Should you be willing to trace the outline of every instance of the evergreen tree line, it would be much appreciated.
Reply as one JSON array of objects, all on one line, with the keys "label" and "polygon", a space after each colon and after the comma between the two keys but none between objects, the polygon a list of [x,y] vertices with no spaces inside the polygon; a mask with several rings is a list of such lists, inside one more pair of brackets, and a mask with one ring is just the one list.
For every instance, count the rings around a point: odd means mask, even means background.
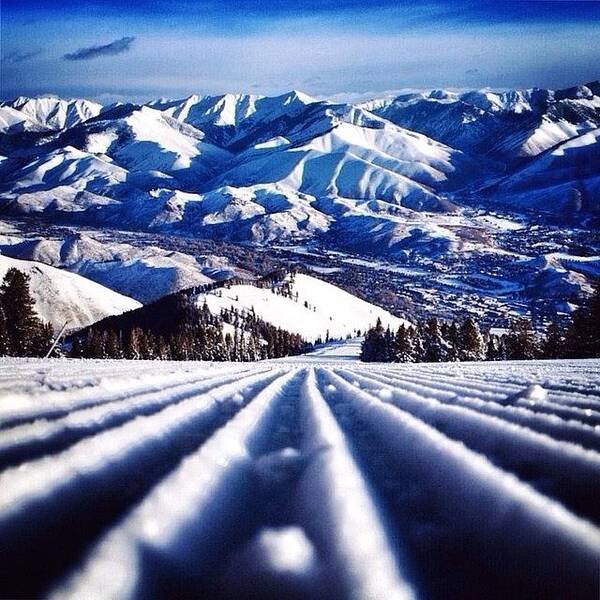
[{"label": "evergreen tree line", "polygon": [[165,328],[165,323],[160,321],[154,326],[126,325],[119,328],[113,327],[111,321],[98,323],[73,337],[69,356],[91,358],[226,361],[242,362],[284,357],[304,353],[313,348],[298,335],[273,326],[256,317],[253,310],[243,314],[233,308],[222,311],[220,315],[212,315],[206,303],[199,308],[189,298],[181,297],[176,314],[171,314],[170,325]]},{"label": "evergreen tree line", "polygon": [[[258,288],[263,288],[272,287],[276,285],[288,290],[288,294],[284,293],[281,295],[292,295],[289,292],[290,284],[293,282],[296,271],[293,267],[289,269],[278,269],[270,272],[256,279],[246,279],[239,277],[234,277],[197,286],[190,287],[175,293],[178,295],[185,295],[191,298],[198,295],[221,289],[228,289],[236,285],[251,285]],[[291,282],[286,282],[285,279],[288,274],[291,275]]]},{"label": "evergreen tree line", "polygon": [[571,358],[600,358],[600,284],[598,284],[592,298],[573,313],[570,323],[564,327],[555,322],[550,323],[543,334],[534,332],[530,321],[524,318],[513,321],[507,333],[500,335],[481,330],[477,322],[469,317],[461,323],[440,321],[434,317],[420,322],[413,326],[401,326],[394,332],[388,328],[384,329],[380,320],[366,332],[360,359],[366,362],[442,362],[446,361],[515,360]]},{"label": "evergreen tree line", "polygon": [[39,357],[45,355],[51,347],[53,334],[51,325],[42,321],[37,314],[34,308],[34,301],[30,293],[29,285],[30,279],[29,275],[15,268],[10,268],[7,272],[0,287],[0,356]]}]

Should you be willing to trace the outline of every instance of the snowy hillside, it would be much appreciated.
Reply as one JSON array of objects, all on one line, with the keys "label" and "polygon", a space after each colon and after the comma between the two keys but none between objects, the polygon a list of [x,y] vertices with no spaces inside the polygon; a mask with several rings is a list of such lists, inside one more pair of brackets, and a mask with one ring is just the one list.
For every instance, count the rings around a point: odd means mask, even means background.
[{"label": "snowy hillside", "polygon": [[112,158],[116,163],[133,172],[157,171],[166,174],[177,174],[181,179],[184,175],[204,179],[211,175],[216,168],[230,157],[229,153],[203,141],[204,135],[195,128],[180,123],[160,112],[148,107],[123,106],[102,113],[100,117],[62,135],[67,144],[73,137],[77,138],[83,150],[96,154],[106,155]]},{"label": "snowy hillside", "polygon": [[600,213],[600,128],[574,137],[541,154],[517,171],[492,188],[493,198],[504,205],[525,206],[535,211],[556,213],[567,217],[583,213]]},{"label": "snowy hillside", "polygon": [[78,275],[60,270],[38,262],[26,261],[0,256],[0,280],[10,268],[16,268],[30,275],[30,290],[35,302],[35,309],[42,319],[52,324],[56,332],[68,321],[67,331],[79,329],[111,315],[119,314],[139,307],[140,303],[128,297],[118,294],[107,288]]},{"label": "snowy hillside", "polygon": [[186,123],[206,132],[215,143],[228,147],[248,145],[257,137],[274,137],[282,125],[282,121],[290,121],[299,115],[307,106],[317,101],[301,92],[294,91],[275,97],[241,94],[227,94],[219,96],[200,96],[194,95],[182,100],[161,100],[150,102],[149,106],[163,112],[181,122]]},{"label": "snowy hillside", "polygon": [[4,576],[0,580],[1,597],[42,597],[68,599],[198,597],[198,591],[210,598],[409,600],[415,598],[550,598],[590,599],[597,593],[600,540],[600,432],[600,362],[596,361],[398,365],[364,365],[348,362],[304,363],[299,359],[252,364],[213,364],[128,361],[0,360],[0,388],[11,393],[0,404],[0,543]]},{"label": "snowy hillside", "polygon": [[197,302],[200,307],[205,301],[213,314],[220,314],[221,309],[228,309],[232,307],[243,313],[254,312],[260,319],[290,332],[300,334],[306,341],[313,342],[329,333],[330,338],[344,338],[349,335],[355,336],[357,330],[364,331],[375,324],[379,317],[385,327],[389,326],[393,329],[397,329],[403,320],[393,316],[389,312],[352,295],[337,287],[308,275],[296,274],[287,276],[285,281],[290,283],[289,294],[281,295],[281,290],[279,286],[261,288],[251,285],[235,285],[198,296]]},{"label": "snowy hillside", "polygon": [[441,204],[433,189],[439,188],[461,167],[468,171],[468,159],[459,152],[415,133],[406,131],[363,111],[342,111],[324,106],[321,111],[311,115],[309,132],[304,128],[291,132],[290,139],[279,138],[259,144],[240,154],[228,170],[212,183],[218,185],[242,186],[248,183],[280,183],[296,190],[317,197],[328,195],[365,200],[381,200],[400,206],[437,211],[441,209]]},{"label": "snowy hillside", "polygon": [[45,128],[31,119],[25,114],[11,107],[0,104],[0,133],[13,133],[31,131],[44,131]]},{"label": "snowy hillside", "polygon": [[251,275],[230,265],[224,258],[216,256],[192,256],[180,252],[168,251],[155,246],[136,247],[122,243],[106,243],[83,234],[74,234],[61,239],[27,238],[12,235],[0,237],[0,253],[16,258],[36,261],[52,266],[62,268],[92,280],[110,289],[145,303],[184,289],[207,284],[232,277],[251,277]]}]

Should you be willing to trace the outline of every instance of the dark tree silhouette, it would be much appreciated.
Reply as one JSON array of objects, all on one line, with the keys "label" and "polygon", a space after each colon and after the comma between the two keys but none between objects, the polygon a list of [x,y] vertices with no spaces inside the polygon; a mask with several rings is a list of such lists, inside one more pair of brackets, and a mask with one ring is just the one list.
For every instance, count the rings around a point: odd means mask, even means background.
[{"label": "dark tree silhouette", "polygon": [[9,268],[0,287],[0,342],[3,353],[12,356],[34,357],[44,355],[50,347],[52,339],[52,328],[40,319],[34,308],[35,304],[30,292],[29,285],[30,279],[28,275],[15,268]]}]

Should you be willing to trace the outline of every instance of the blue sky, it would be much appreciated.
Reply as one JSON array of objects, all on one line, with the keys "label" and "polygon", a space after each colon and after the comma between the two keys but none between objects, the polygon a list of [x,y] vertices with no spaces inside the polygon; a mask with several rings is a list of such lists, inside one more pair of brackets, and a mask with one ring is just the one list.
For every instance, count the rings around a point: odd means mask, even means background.
[{"label": "blue sky", "polygon": [[108,102],[117,99],[141,100],[159,96],[178,97],[194,93],[248,92],[272,94],[295,88],[317,96],[356,97],[409,88],[535,87],[561,87],[600,78],[600,0],[408,0],[335,0],[190,0],[174,1],[60,0],[1,0],[1,97],[8,98],[22,94],[54,93],[66,96],[86,96]]}]

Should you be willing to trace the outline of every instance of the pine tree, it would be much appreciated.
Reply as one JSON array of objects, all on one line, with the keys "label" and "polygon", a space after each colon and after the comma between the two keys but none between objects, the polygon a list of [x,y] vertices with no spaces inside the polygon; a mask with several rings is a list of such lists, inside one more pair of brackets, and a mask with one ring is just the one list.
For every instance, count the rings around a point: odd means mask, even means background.
[{"label": "pine tree", "polygon": [[574,358],[589,358],[600,357],[600,281],[596,283],[595,291],[591,298],[574,313],[571,324],[567,331],[565,346],[565,350],[567,355]]},{"label": "pine tree", "polygon": [[458,358],[462,361],[474,361],[483,360],[485,353],[485,347],[483,337],[476,322],[469,316],[460,326],[458,338],[459,345],[458,352]]},{"label": "pine tree", "polygon": [[148,360],[154,360],[156,357],[155,350],[156,346],[156,342],[154,334],[149,330],[142,330],[140,337],[140,353],[143,359]]},{"label": "pine tree", "polygon": [[510,360],[529,360],[539,357],[540,351],[538,341],[531,328],[531,323],[527,318],[522,318],[511,323],[509,332],[505,337],[505,342],[507,357]]},{"label": "pine tree", "polygon": [[169,346],[163,336],[158,336],[156,339],[156,343],[155,354],[156,358],[160,360],[171,360],[170,350]]},{"label": "pine tree", "polygon": [[106,332],[97,330],[92,328],[88,330],[86,341],[84,347],[84,356],[87,358],[107,358],[106,349]]},{"label": "pine tree", "polygon": [[442,332],[443,336],[447,343],[447,360],[452,362],[461,360],[460,355],[460,331],[458,326],[455,321],[453,321],[447,328],[447,330]]},{"label": "pine tree", "polygon": [[386,361],[390,354],[386,345],[385,333],[382,324],[381,319],[378,319],[375,327],[367,331],[362,345],[361,356],[361,360],[368,362],[382,362]]},{"label": "pine tree", "polygon": [[243,330],[241,331],[239,336],[238,347],[238,353],[239,359],[237,360],[244,362],[248,361],[248,355],[246,341],[246,337]]},{"label": "pine tree", "polygon": [[[52,346],[54,339],[54,332],[52,326],[48,323],[42,323],[38,333],[32,341],[32,345],[33,355],[42,357],[45,356]],[[53,351],[52,356],[56,357],[61,355],[60,347],[58,345]]]},{"label": "pine tree", "polygon": [[125,335],[124,354],[127,359],[132,360],[141,359],[140,348],[140,341],[141,329],[137,328],[133,328]]},{"label": "pine tree", "polygon": [[0,289],[0,305],[4,318],[3,325],[7,354],[14,356],[40,356],[49,349],[48,341],[51,336],[50,330],[39,318],[34,309],[34,301],[30,293],[29,284],[31,277],[15,268],[11,268],[7,271]]},{"label": "pine tree", "polygon": [[488,336],[488,340],[486,350],[486,354],[485,359],[488,361],[495,361],[499,359],[499,341],[496,335],[491,334]]},{"label": "pine tree", "polygon": [[439,322],[436,318],[429,318],[422,329],[423,333],[423,345],[424,349],[423,362],[442,362],[448,359],[448,344],[443,338],[440,327]]},{"label": "pine tree", "polygon": [[83,355],[83,351],[81,342],[79,338],[75,337],[71,345],[71,349],[69,353],[69,356],[73,358],[81,358]]},{"label": "pine tree", "polygon": [[116,359],[123,358],[122,348],[121,348],[117,334],[114,330],[110,330],[106,336],[106,357]]},{"label": "pine tree", "polygon": [[404,363],[407,362],[414,362],[415,358],[414,351],[412,329],[401,324],[395,335],[393,347],[393,356],[395,361]]},{"label": "pine tree", "polygon": [[548,359],[556,359],[561,358],[564,354],[564,350],[565,339],[560,328],[557,323],[551,322],[546,331],[545,337],[542,343],[541,352],[542,357]]}]

